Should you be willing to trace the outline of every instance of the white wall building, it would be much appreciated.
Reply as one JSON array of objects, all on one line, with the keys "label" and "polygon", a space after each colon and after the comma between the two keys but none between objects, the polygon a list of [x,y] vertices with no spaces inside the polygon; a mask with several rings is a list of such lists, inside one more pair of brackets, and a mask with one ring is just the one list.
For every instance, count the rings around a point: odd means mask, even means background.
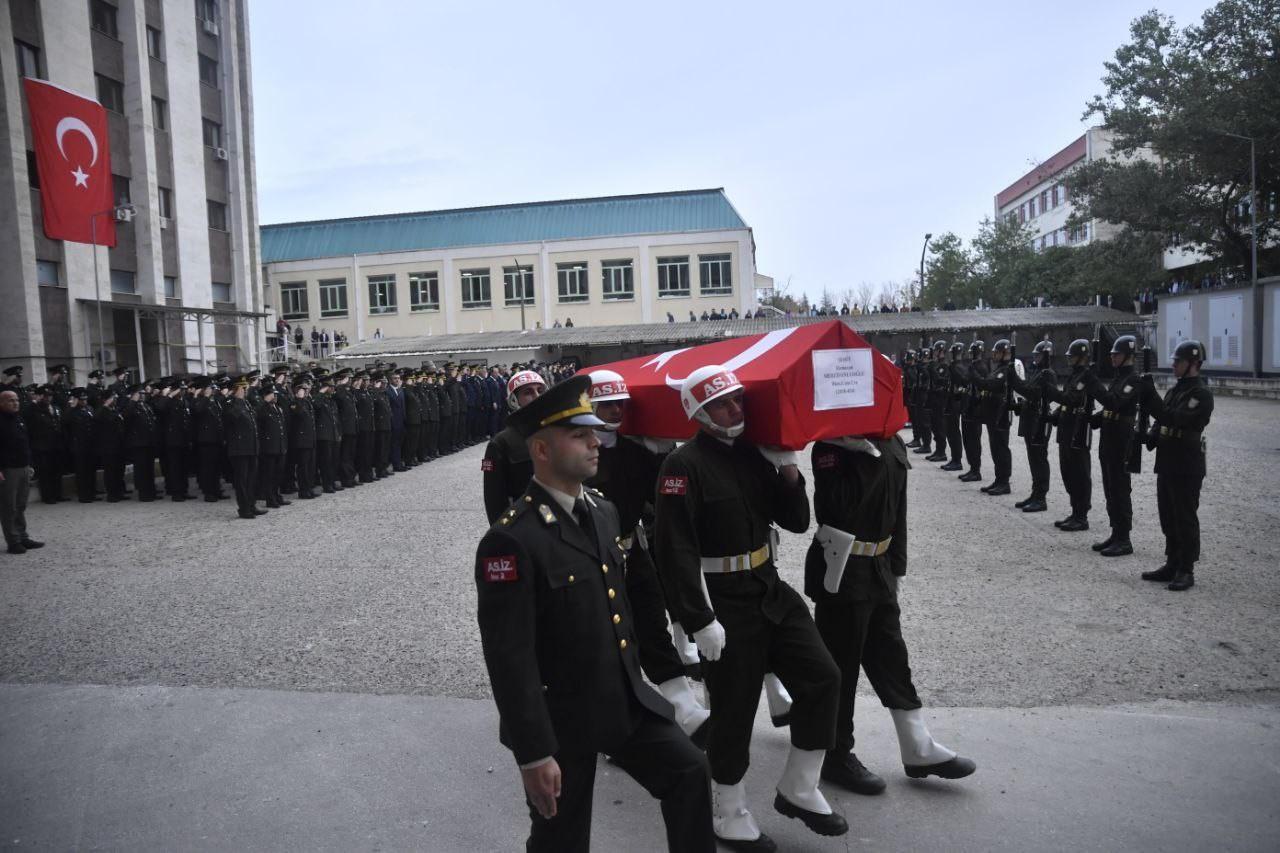
[{"label": "white wall building", "polygon": [[[148,377],[257,364],[262,340],[260,271],[246,0],[7,0],[0,4],[0,252],[0,364],[24,363],[32,380],[43,381],[48,367],[64,362],[73,368],[73,381],[81,382],[103,353],[106,367],[127,366]],[[137,212],[131,223],[119,223],[115,248],[50,240],[43,235],[40,186],[21,81],[22,76],[38,77],[100,102],[107,109],[115,200],[131,202]],[[104,331],[99,340],[99,307]]]}]

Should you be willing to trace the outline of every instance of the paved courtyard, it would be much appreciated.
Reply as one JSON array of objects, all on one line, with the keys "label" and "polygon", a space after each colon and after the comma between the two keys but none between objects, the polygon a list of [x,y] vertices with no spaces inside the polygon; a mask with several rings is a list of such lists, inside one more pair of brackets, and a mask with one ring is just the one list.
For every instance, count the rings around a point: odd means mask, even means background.
[{"label": "paved courtyard", "polygon": [[[119,848],[422,849],[514,848],[523,822],[507,757],[499,749],[475,625],[471,557],[485,525],[479,495],[481,446],[387,480],[271,513],[252,523],[236,520],[233,502],[32,505],[29,528],[47,547],[20,557],[0,555],[0,844]],[[1014,496],[992,498],[921,461],[910,481],[910,566],[901,597],[916,683],[949,739],[983,766],[973,785],[941,787],[939,810],[921,807],[931,787],[907,786],[897,812],[888,800],[845,802],[855,828],[849,844],[909,847],[948,842],[965,849],[1006,848],[1038,838],[1043,848],[1071,847],[1073,822],[1125,819],[1101,801],[1114,796],[1160,799],[1160,786],[1140,796],[1131,775],[1180,768],[1171,786],[1199,772],[1223,774],[1186,785],[1178,833],[1097,833],[1097,845],[1195,847],[1196,840],[1236,849],[1274,849],[1280,842],[1275,808],[1253,809],[1235,837],[1224,837],[1197,804],[1204,787],[1224,787],[1223,799],[1237,806],[1280,799],[1277,698],[1280,694],[1280,439],[1277,403],[1221,398],[1208,432],[1210,473],[1202,497],[1203,554],[1194,591],[1177,595],[1137,577],[1163,561],[1151,473],[1135,477],[1135,556],[1107,561],[1087,546],[1107,533],[1097,468],[1091,532],[1064,535],[1050,524],[1067,513],[1056,469],[1048,513],[1025,515],[1012,508],[1030,483],[1020,446],[1014,447]],[[234,799],[241,820],[214,821],[192,804],[225,798],[237,765],[272,753],[301,789],[324,788],[308,761],[364,762],[362,772],[409,784],[425,780],[384,763],[414,762],[402,729],[412,719],[416,739],[448,732],[451,767],[484,762],[487,773],[466,783],[501,816],[477,835],[443,833],[434,845],[400,831],[350,835],[368,812],[314,838],[277,836],[298,822],[254,798],[267,770],[240,766],[245,788]],[[153,784],[167,772],[191,781],[190,759],[208,779],[168,793],[180,802],[172,826],[151,815],[131,825],[138,804],[117,792],[94,801],[92,785],[136,770]],[[291,754],[271,728],[284,709],[357,734],[369,722],[356,760],[329,742],[309,759]],[[612,820],[601,793],[598,840],[654,831],[657,809],[646,802]],[[873,697],[860,704],[859,727],[878,736],[873,765],[887,775],[895,761],[890,732]],[[422,797],[438,829],[460,805],[448,781],[426,776]],[[1082,811],[1052,809],[1055,773],[1066,772],[1093,792]],[[151,730],[177,743],[168,772],[136,751]],[[782,574],[798,586],[807,537],[785,535]],[[1013,819],[1001,797],[1024,797],[1003,842],[984,837],[993,815]],[[750,782],[758,812],[766,812],[772,772]],[[771,729],[761,742],[777,746],[758,765],[780,765],[785,745]],[[404,797],[404,789],[372,784],[362,796]],[[976,834],[948,839],[938,816]],[[116,751],[94,736],[95,724],[118,736]],[[202,837],[170,833],[195,821],[209,831]],[[782,819],[768,812],[766,831],[785,839]],[[309,801],[323,827],[327,813],[323,799]],[[1075,756],[1063,772],[1055,742]],[[1021,769],[996,776],[991,763],[1017,765]],[[297,731],[297,750],[319,748]],[[257,709],[237,726],[236,709]],[[854,814],[870,816],[861,836]]]}]

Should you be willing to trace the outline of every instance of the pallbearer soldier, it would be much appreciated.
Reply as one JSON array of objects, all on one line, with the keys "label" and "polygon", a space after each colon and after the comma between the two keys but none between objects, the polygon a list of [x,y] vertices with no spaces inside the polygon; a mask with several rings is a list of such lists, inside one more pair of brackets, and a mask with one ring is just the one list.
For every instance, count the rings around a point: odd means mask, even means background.
[{"label": "pallbearer soldier", "polygon": [[1016,371],[1008,376],[1015,392],[1021,396],[1018,435],[1024,439],[1032,485],[1029,497],[1014,504],[1024,512],[1041,512],[1047,509],[1046,499],[1050,481],[1050,465],[1048,459],[1048,435],[1052,428],[1048,421],[1047,401],[1042,392],[1043,383],[1054,381],[1052,370],[1053,345],[1051,341],[1045,340],[1037,343],[1033,351],[1034,376],[1023,376]]},{"label": "pallbearer soldier", "polygon": [[319,382],[319,393],[313,402],[316,420],[316,453],[320,484],[324,493],[331,494],[344,488],[339,481],[338,464],[338,450],[341,440],[341,429],[336,401],[333,396],[335,386],[332,379],[325,377]]},{"label": "pallbearer soldier", "polygon": [[1087,417],[1086,406],[1088,402],[1086,375],[1090,354],[1090,343],[1083,339],[1078,339],[1070,343],[1067,354],[1072,373],[1060,388],[1051,372],[1044,371],[1040,374],[1041,388],[1047,398],[1060,404],[1057,414],[1057,443],[1059,454],[1060,473],[1071,503],[1071,515],[1055,523],[1055,526],[1067,533],[1088,530],[1088,513],[1091,507],[1091,477],[1088,427],[1078,425],[1081,418]]},{"label": "pallbearer soldier", "polygon": [[[599,460],[597,474],[587,482],[614,503],[620,517],[621,545],[626,555],[627,592],[633,602],[646,601],[644,611],[651,620],[637,622],[642,670],[675,709],[675,722],[701,746],[709,732],[709,712],[699,703],[685,674],[685,665],[669,634],[665,598],[650,552],[652,548],[653,511],[659,468],[664,457],[651,451],[639,440],[617,434],[631,400],[624,377],[611,370],[599,370],[589,373],[592,411],[603,422],[596,430]],[[679,628],[678,635],[682,639],[687,635]]]},{"label": "pallbearer soldier", "polygon": [[711,729],[707,744],[715,790],[714,825],[717,837],[736,849],[774,850],[774,842],[762,833],[747,806],[744,784],[755,712],[766,670],[774,669],[794,698],[790,721],[792,747],[774,802],[775,809],[823,835],[842,835],[849,829],[843,817],[834,813],[817,785],[826,751],[833,748],[840,673],[820,637],[804,600],[778,576],[774,560],[774,522],[793,532],[803,532],[809,524],[809,502],[793,453],[767,452],[740,438],[744,428],[743,387],[734,374],[717,364],[695,369],[680,386],[685,414],[700,426],[696,437],[670,454],[661,468],[656,509],[656,559],[673,616],[692,634],[705,661],[704,676],[711,698]]},{"label": "pallbearer soldier", "polygon": [[961,414],[966,399],[967,373],[963,359],[964,345],[958,341],[952,343],[949,349],[950,358],[947,366],[946,441],[950,451],[950,459],[940,470],[953,472],[963,470],[963,443],[961,421]]},{"label": "pallbearer soldier", "polygon": [[128,387],[128,402],[123,412],[125,422],[124,431],[124,443],[129,459],[133,466],[134,485],[140,502],[150,502],[156,499],[155,468],[155,435],[157,431],[156,417],[145,395],[145,385],[135,384]]},{"label": "pallbearer soldier", "polygon": [[600,425],[587,400],[589,380],[584,375],[560,384],[513,414],[508,424],[527,440],[535,476],[521,500],[506,511],[480,542],[475,567],[482,646],[501,722],[500,737],[520,767],[531,815],[530,851],[588,851],[597,753],[604,753],[662,802],[669,850],[713,852],[706,759],[671,720],[671,706],[642,680],[634,627],[642,602],[631,603],[620,577],[626,568],[615,507],[581,484],[597,470],[597,442],[592,427]]},{"label": "pallbearer soldier", "polygon": [[[520,432],[509,425],[489,442],[482,460],[483,496],[487,516],[491,525],[523,493],[534,472],[526,444]],[[545,392],[546,385],[542,377],[532,371],[523,371],[512,376],[507,385],[507,408],[514,413]]]},{"label": "pallbearer soldier", "polygon": [[985,343],[980,340],[974,340],[969,346],[969,360],[965,367],[965,397],[962,407],[961,422],[962,442],[968,470],[958,478],[963,482],[977,482],[983,479],[981,472],[982,456],[982,433],[983,425],[979,381],[989,374],[989,367],[984,359]]},{"label": "pallbearer soldier", "polygon": [[1194,585],[1194,566],[1200,556],[1199,497],[1206,470],[1206,443],[1202,433],[1210,421],[1214,405],[1213,395],[1199,374],[1204,355],[1202,345],[1193,339],[1178,344],[1173,356],[1173,372],[1178,382],[1160,398],[1149,374],[1142,376],[1143,405],[1149,408],[1154,420],[1148,446],[1155,445],[1158,505],[1161,528],[1166,540],[1166,563],[1157,570],[1142,573],[1143,580],[1168,582],[1169,591],[1185,591]]},{"label": "pallbearer soldier", "polygon": [[314,483],[316,460],[316,425],[314,409],[307,395],[308,380],[301,376],[294,380],[292,388],[293,398],[289,403],[288,420],[288,443],[296,469],[295,476],[299,500],[315,498]]},{"label": "pallbearer soldier", "polygon": [[117,502],[126,499],[124,473],[125,464],[124,449],[124,419],[119,409],[120,398],[113,386],[102,390],[98,407],[94,414],[94,440],[99,452],[103,471],[104,484],[108,502]]},{"label": "pallbearer soldier", "polygon": [[907,571],[907,478],[910,465],[903,442],[896,436],[886,439],[846,437],[813,444],[814,512],[819,526],[805,562],[805,592],[815,603],[814,622],[841,670],[839,713],[837,717],[835,747],[825,755],[822,778],[863,795],[880,794],[885,788],[884,780],[864,767],[854,753],[854,707],[860,668],[865,671],[882,704],[891,710],[906,774],[916,779],[932,775],[955,780],[973,773],[977,765],[935,742],[929,734],[909,669],[907,648],[902,636],[897,595],[898,580]]},{"label": "pallbearer soldier", "polygon": [[938,339],[932,346],[932,358],[928,366],[928,386],[927,403],[929,410],[935,448],[934,452],[925,458],[927,462],[947,462],[947,417],[946,413],[949,384],[949,366],[946,359],[946,342]]},{"label": "pallbearer soldier", "polygon": [[351,369],[345,368],[334,373],[337,385],[334,395],[341,435],[339,469],[342,486],[348,488],[357,485],[356,453],[358,442],[358,411],[351,384]]},{"label": "pallbearer soldier", "polygon": [[1011,376],[1022,370],[1021,362],[1013,362],[1010,340],[1000,339],[993,345],[990,375],[974,380],[980,391],[982,403],[983,419],[986,425],[994,472],[994,482],[980,489],[990,496],[1009,495],[1012,460],[1009,444],[1009,436],[1012,419],[1012,413],[1008,399]]},{"label": "pallbearer soldier", "polygon": [[1137,349],[1135,336],[1123,335],[1116,338],[1110,353],[1111,363],[1117,374],[1108,387],[1091,370],[1086,375],[1090,393],[1104,408],[1094,416],[1093,425],[1100,430],[1098,453],[1105,500],[1111,531],[1106,540],[1093,544],[1092,549],[1108,557],[1125,556],[1133,553],[1130,537],[1132,521],[1131,480],[1128,468],[1128,456],[1132,444],[1140,390],[1134,362]]},{"label": "pallbearer soldier", "polygon": [[246,376],[234,380],[232,397],[228,401],[224,413],[223,423],[228,455],[232,470],[232,481],[237,503],[239,518],[252,519],[267,512],[255,506],[255,494],[257,486],[257,469],[259,450],[256,413],[246,397],[250,382]]}]

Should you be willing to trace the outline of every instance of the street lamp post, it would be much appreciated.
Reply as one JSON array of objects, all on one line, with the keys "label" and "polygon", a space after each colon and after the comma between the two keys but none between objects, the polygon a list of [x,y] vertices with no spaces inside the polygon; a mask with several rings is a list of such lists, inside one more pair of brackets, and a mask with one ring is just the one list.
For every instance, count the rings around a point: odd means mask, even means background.
[{"label": "street lamp post", "polygon": [[923,298],[923,291],[925,284],[925,257],[929,242],[932,237],[932,233],[926,233],[921,253],[920,264],[920,274],[919,297]]},{"label": "street lamp post", "polygon": [[1253,377],[1258,378],[1262,376],[1263,330],[1263,301],[1258,286],[1257,234],[1256,163],[1256,138],[1221,130],[1214,130],[1220,135],[1248,142],[1250,146],[1250,195],[1251,255],[1251,286],[1253,298],[1254,329],[1253,364]]}]

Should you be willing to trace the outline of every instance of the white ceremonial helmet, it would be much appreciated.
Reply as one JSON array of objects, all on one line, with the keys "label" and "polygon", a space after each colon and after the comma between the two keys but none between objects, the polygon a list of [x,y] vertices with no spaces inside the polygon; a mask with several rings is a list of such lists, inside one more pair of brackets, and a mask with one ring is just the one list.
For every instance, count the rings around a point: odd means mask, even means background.
[{"label": "white ceremonial helmet", "polygon": [[[597,404],[612,401],[620,402],[630,400],[630,395],[624,378],[615,371],[604,369],[589,372],[589,377],[591,381],[589,396],[593,411],[596,412]],[[605,422],[599,429],[612,431],[616,430],[620,424]]]},{"label": "white ceremonial helmet", "polygon": [[715,424],[705,412],[705,405],[714,400],[745,388],[733,372],[720,365],[706,365],[693,371],[682,381],[680,390],[681,402],[687,417],[691,420],[695,419],[709,427],[715,432],[730,438],[735,437],[743,431],[745,423],[726,429]]},{"label": "white ceremonial helmet", "polygon": [[507,383],[507,402],[509,410],[514,412],[520,408],[517,398],[517,393],[521,388],[532,385],[541,386],[545,392],[546,382],[536,371],[526,370],[514,374]]}]

